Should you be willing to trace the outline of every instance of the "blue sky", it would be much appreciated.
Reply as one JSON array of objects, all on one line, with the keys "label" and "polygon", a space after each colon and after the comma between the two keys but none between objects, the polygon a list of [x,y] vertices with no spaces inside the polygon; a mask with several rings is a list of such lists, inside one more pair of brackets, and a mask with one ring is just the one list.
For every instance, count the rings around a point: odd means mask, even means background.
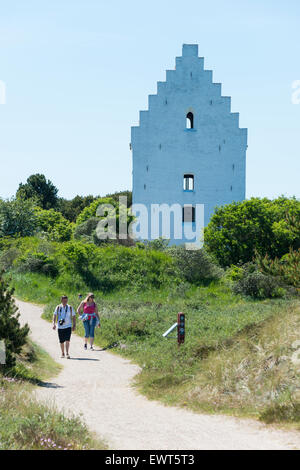
[{"label": "blue sky", "polygon": [[70,198],[77,194],[101,194],[131,188],[130,126],[138,124],[138,110],[147,109],[148,94],[156,93],[156,82],[165,79],[165,70],[175,68],[175,56],[181,56],[182,43],[199,43],[199,56],[205,56],[205,69],[213,69],[213,81],[222,83],[222,94],[232,96],[232,112],[240,112],[240,127],[247,127],[249,135],[247,158],[247,197],[258,196],[276,197],[281,194],[300,196],[299,183],[300,165],[299,153],[300,105],[292,104],[292,82],[300,79],[300,1],[216,0],[212,2],[197,0],[184,1],[90,0],[0,0],[0,78],[6,85],[7,104],[0,106],[0,148],[1,174],[0,197],[12,197],[20,183],[33,173],[44,173],[59,189],[59,196]]}]

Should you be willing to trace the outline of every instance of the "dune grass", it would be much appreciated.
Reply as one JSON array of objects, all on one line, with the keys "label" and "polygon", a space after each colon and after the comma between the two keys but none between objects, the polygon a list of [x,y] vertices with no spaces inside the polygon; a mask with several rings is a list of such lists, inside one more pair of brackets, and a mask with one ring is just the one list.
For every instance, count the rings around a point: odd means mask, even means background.
[{"label": "dune grass", "polygon": [[300,358],[300,348],[296,350],[297,342],[300,336],[300,305],[298,301],[283,308],[274,309],[271,316],[260,323],[247,326],[230,339],[218,345],[215,349],[210,351],[193,370],[192,376],[185,381],[174,381],[174,377],[157,371],[150,371],[144,370],[136,379],[136,386],[151,399],[159,399],[166,403],[189,408],[193,410],[211,413],[215,412],[240,416],[254,417],[268,423],[293,423],[300,431],[300,364],[295,359],[298,350]]}]

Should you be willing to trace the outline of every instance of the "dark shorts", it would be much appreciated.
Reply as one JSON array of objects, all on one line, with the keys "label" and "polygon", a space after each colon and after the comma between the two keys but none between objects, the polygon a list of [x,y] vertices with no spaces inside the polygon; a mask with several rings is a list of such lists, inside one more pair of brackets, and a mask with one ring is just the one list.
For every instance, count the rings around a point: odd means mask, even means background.
[{"label": "dark shorts", "polygon": [[70,326],[69,328],[60,329],[58,328],[59,343],[63,343],[67,341],[70,341],[71,336],[71,332],[72,328]]}]

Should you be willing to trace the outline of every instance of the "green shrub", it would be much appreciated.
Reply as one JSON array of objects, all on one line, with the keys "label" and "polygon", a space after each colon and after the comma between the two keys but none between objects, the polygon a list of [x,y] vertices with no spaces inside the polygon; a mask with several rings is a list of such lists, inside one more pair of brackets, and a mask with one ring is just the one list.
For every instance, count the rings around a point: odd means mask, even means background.
[{"label": "green shrub", "polygon": [[271,258],[284,256],[291,247],[294,251],[300,248],[300,230],[299,226],[300,214],[300,201],[294,198],[281,197],[274,200],[254,198],[240,202],[236,202],[217,208],[205,230],[205,246],[217,259],[223,267],[252,261],[255,256],[256,252],[263,256],[268,253]]},{"label": "green shrub", "polygon": [[193,283],[200,283],[215,280],[221,278],[223,272],[222,269],[215,264],[212,258],[204,249],[194,250],[187,250],[183,247],[176,247],[168,249],[168,253],[173,257],[180,276],[187,281]]},{"label": "green shrub", "polygon": [[267,255],[264,257],[257,255],[256,260],[257,263],[262,272],[275,276],[280,277],[282,281],[297,288],[300,288],[300,249],[296,251],[289,250],[290,252],[286,254],[280,259],[276,258],[273,260]]},{"label": "green shrub", "polygon": [[56,211],[53,209],[47,210],[43,210],[38,208],[36,212],[37,216],[37,225],[40,231],[45,232],[49,240],[56,241],[68,241],[71,239],[73,231],[73,225],[68,220],[63,217],[61,213]]},{"label": "green shrub", "polygon": [[161,251],[165,251],[169,248],[168,247],[170,241],[169,239],[165,239],[161,237],[160,238],[143,242],[137,242],[137,246],[142,249],[154,250]]},{"label": "green shrub", "polygon": [[63,198],[59,198],[58,205],[58,209],[66,219],[67,219],[71,222],[75,222],[78,216],[83,210],[83,209],[91,204],[96,198],[91,195],[86,196],[82,196],[77,195],[72,200],[67,200]]},{"label": "green shrub", "polygon": [[261,299],[276,297],[282,297],[286,292],[280,285],[277,279],[272,276],[264,274],[258,271],[244,273],[243,277],[234,284],[233,289],[234,293],[249,296],[254,298]]},{"label": "green shrub", "polygon": [[60,260],[61,268],[62,272],[76,273],[80,274],[88,270],[92,267],[97,248],[93,244],[89,243],[85,243],[78,241],[71,241],[62,245],[58,251],[58,255]]},{"label": "green shrub", "polygon": [[230,280],[233,281],[237,281],[243,278],[244,272],[243,268],[239,266],[232,265],[231,267],[226,270],[225,278]]},{"label": "green shrub", "polygon": [[95,265],[93,271],[94,275],[97,279],[99,288],[106,290],[111,290],[117,288],[127,287],[129,289],[161,288],[161,286],[170,284],[178,279],[176,268],[173,259],[167,254],[153,250],[142,250],[135,248],[124,247],[117,245],[98,248],[95,259]]},{"label": "green shrub", "polygon": [[4,201],[0,199],[0,238],[9,236],[13,237],[17,236],[21,237],[34,235],[37,227],[37,220],[35,210],[35,206],[33,202],[29,200],[11,199],[13,200]]},{"label": "green shrub", "polygon": [[74,238],[77,240],[85,240],[91,242],[93,241],[93,233],[94,233],[99,221],[99,218],[95,217],[91,217],[84,222],[79,225],[76,226],[74,233]]},{"label": "green shrub", "polygon": [[108,291],[118,288],[125,287],[129,289],[151,287],[159,288],[160,286],[176,280],[176,271],[174,262],[170,256],[166,254],[152,250],[142,250],[132,247],[126,247],[110,244],[98,247],[91,243],[84,243],[81,241],[73,241],[63,244],[60,249],[58,257],[60,265],[60,272],[64,274],[80,276],[84,283],[94,289],[98,289]]},{"label": "green shrub", "polygon": [[[78,217],[76,221],[76,228],[80,225],[79,234],[81,230],[85,230],[84,237],[91,237],[91,239],[95,244],[100,245],[108,241],[125,245],[132,245],[133,243],[129,236],[126,241],[119,238],[119,229],[120,221],[125,220],[127,231],[130,224],[134,219],[134,217],[126,206],[121,204],[113,198],[106,197],[104,198],[100,198],[94,201],[90,206],[86,207]],[[101,221],[104,221],[104,226],[100,226]],[[114,231],[109,237],[109,230]],[[90,223],[84,226],[83,224],[89,221],[90,219]],[[98,221],[98,225],[96,223],[95,217]],[[105,238],[102,237],[104,231]],[[91,232],[86,232],[88,230]]]},{"label": "green shrub", "polygon": [[20,248],[19,250],[16,246],[12,246],[12,247],[7,249],[6,251],[0,252],[0,269],[4,269],[5,270],[10,269],[13,265],[14,262],[18,257],[21,253]]},{"label": "green shrub", "polygon": [[83,224],[85,222],[92,217],[96,217],[97,210],[100,204],[110,204],[115,207],[116,207],[116,202],[111,198],[99,198],[95,200],[91,203],[91,204],[83,209],[83,210],[79,215],[76,220],[76,226]]},{"label": "green shrub", "polygon": [[58,274],[58,266],[55,258],[46,255],[42,252],[31,253],[29,250],[23,256],[19,257],[16,263],[16,267],[17,271],[22,272],[26,272],[39,273],[47,275],[55,278]]}]

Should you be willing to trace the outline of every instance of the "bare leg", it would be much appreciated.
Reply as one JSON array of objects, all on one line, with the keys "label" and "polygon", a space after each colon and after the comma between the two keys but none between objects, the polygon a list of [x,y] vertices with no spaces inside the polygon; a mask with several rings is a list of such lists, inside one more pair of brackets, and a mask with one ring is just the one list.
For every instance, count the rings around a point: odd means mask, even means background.
[{"label": "bare leg", "polygon": [[70,342],[68,341],[66,341],[66,354],[68,355],[69,354],[69,350]]},{"label": "bare leg", "polygon": [[90,337],[90,346],[92,347],[93,346],[94,338],[95,337]]},{"label": "bare leg", "polygon": [[63,357],[64,355],[64,343],[60,343],[61,350]]}]

